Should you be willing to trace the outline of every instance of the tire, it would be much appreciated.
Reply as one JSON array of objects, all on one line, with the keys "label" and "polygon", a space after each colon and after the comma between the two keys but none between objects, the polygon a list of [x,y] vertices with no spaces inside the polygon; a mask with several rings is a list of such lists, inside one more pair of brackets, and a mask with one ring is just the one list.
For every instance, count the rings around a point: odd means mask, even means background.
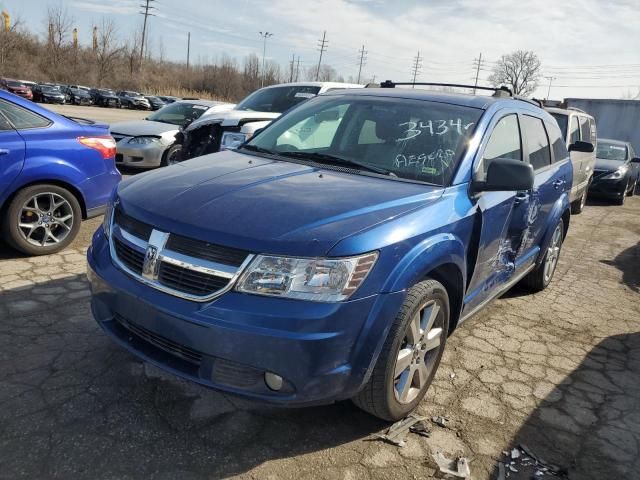
[{"label": "tire", "polygon": [[634,196],[637,184],[637,181],[633,183],[632,187],[628,190],[627,195],[628,197],[632,197]]},{"label": "tire", "polygon": [[621,206],[625,204],[626,199],[627,195],[627,189],[623,190],[618,198],[616,198],[615,203],[616,204]]},{"label": "tire", "polygon": [[[391,327],[373,371],[369,380],[364,387],[352,400],[359,408],[383,420],[396,421],[405,417],[414,410],[426,393],[439,366],[446,343],[450,314],[449,298],[446,290],[442,284],[432,279],[428,279],[411,288]],[[408,365],[396,376],[396,370],[406,363]],[[411,339],[417,336],[420,339],[411,345]],[[429,327],[428,317],[434,319]],[[428,348],[429,343],[433,348]]]},{"label": "tire", "polygon": [[[564,221],[560,219],[553,231],[551,240],[541,264],[528,274],[522,281],[523,286],[534,292],[538,292],[547,288],[551,281],[556,270],[564,238]],[[551,269],[549,272],[547,268]]]},{"label": "tire", "polygon": [[180,162],[181,160],[180,153],[182,149],[182,144],[177,143],[168,148],[163,155],[160,166],[163,167],[172,165]]},{"label": "tire", "polygon": [[578,200],[572,204],[571,205],[571,213],[574,214],[578,214],[582,213],[586,204],[587,197],[588,193],[588,186],[584,191],[582,195],[579,200]]},{"label": "tire", "polygon": [[[79,202],[73,194],[64,188],[55,185],[41,184],[25,188],[17,193],[9,204],[3,221],[2,230],[3,234],[10,246],[27,255],[43,255],[55,253],[67,247],[75,238],[79,230],[82,219],[82,212]],[[29,231],[24,225],[34,225]],[[33,203],[33,198],[37,198],[37,202]],[[53,211],[51,200],[53,199]]]}]

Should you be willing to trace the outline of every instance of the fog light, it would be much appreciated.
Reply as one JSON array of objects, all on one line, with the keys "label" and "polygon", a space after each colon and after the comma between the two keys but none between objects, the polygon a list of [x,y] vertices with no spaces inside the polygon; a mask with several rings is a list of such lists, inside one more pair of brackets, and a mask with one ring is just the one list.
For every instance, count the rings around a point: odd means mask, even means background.
[{"label": "fog light", "polygon": [[283,386],[283,378],[275,374],[270,372],[266,372],[264,376],[266,385],[272,390],[277,391],[281,390]]}]

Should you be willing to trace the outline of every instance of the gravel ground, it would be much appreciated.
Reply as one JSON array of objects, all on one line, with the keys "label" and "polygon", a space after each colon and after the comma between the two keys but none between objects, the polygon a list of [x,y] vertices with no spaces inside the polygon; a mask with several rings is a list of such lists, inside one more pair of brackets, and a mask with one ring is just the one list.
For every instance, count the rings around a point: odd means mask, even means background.
[{"label": "gravel ground", "polygon": [[[95,479],[159,478],[164,479],[206,479],[235,477],[245,479],[366,479],[433,478],[437,468],[430,454],[440,451],[449,457],[468,456],[474,480],[494,479],[504,451],[521,444],[545,459],[569,470],[571,479],[640,479],[640,215],[640,199],[633,198],[623,207],[591,203],[582,215],[574,216],[554,281],[548,290],[532,296],[516,288],[458,329],[449,340],[444,360],[432,389],[419,407],[419,414],[448,416],[447,428],[432,425],[431,439],[411,434],[403,448],[370,439],[388,426],[345,402],[324,407],[291,410],[266,407],[193,385],[146,365],[108,340],[90,316],[84,255],[91,236],[101,219],[86,222],[73,246],[60,254],[26,259],[0,245],[0,478]],[[532,478],[519,465],[509,478],[519,480]]]}]

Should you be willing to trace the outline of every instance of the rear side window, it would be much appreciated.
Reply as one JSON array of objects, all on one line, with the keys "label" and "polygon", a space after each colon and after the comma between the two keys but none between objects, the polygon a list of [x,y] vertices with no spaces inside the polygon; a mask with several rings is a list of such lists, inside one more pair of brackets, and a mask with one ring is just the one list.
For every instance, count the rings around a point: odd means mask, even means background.
[{"label": "rear side window", "polygon": [[565,142],[561,137],[558,129],[553,127],[548,124],[547,123],[546,128],[550,139],[554,157],[554,162],[558,162],[566,159],[569,155]]},{"label": "rear side window", "polygon": [[520,131],[517,115],[511,114],[502,118],[495,126],[485,149],[478,173],[478,180],[485,180],[489,164],[494,160],[500,158],[505,158],[517,160],[522,160],[522,155]]},{"label": "rear side window", "polygon": [[591,130],[589,122],[589,119],[586,117],[581,117],[583,116],[579,117],[581,134],[582,141],[589,142],[591,142]]},{"label": "rear side window", "polygon": [[5,101],[0,101],[0,110],[8,119],[12,123],[16,130],[39,128],[47,127],[51,123],[48,119],[16,105]]},{"label": "rear side window", "polygon": [[0,113],[0,132],[2,131],[13,130],[12,126],[9,123],[5,117]]},{"label": "rear side window", "polygon": [[522,123],[525,134],[529,155],[529,161],[535,170],[543,168],[551,164],[551,158],[550,147],[548,137],[542,120],[525,114],[522,118]]},{"label": "rear side window", "polygon": [[576,141],[580,141],[580,128],[578,123],[578,119],[575,115],[571,117],[570,126],[570,131],[569,144],[572,144],[576,142]]}]

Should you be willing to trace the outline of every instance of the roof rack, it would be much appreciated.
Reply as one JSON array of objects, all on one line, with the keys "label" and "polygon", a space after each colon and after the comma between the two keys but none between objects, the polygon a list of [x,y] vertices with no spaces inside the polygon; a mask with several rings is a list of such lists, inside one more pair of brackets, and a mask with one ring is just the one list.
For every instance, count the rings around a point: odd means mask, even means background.
[{"label": "roof rack", "polygon": [[410,85],[413,86],[417,85],[422,86],[430,86],[453,87],[474,89],[481,90],[492,91],[497,94],[504,93],[508,94],[509,96],[513,96],[512,92],[507,86],[493,87],[488,87],[471,85],[461,84],[442,83],[430,82],[395,82],[388,80],[381,83],[380,88],[395,88],[395,86],[406,86]]},{"label": "roof rack", "polygon": [[531,99],[512,94],[512,90],[505,86],[495,87],[489,87],[461,84],[440,83],[432,82],[395,82],[388,80],[381,83],[379,88],[394,88],[397,86],[406,86],[410,85],[413,86],[417,85],[424,86],[433,86],[450,87],[467,88],[477,90],[494,91],[494,97],[500,97],[507,96],[513,99],[526,102],[541,108],[543,107],[543,101],[538,99]]}]

